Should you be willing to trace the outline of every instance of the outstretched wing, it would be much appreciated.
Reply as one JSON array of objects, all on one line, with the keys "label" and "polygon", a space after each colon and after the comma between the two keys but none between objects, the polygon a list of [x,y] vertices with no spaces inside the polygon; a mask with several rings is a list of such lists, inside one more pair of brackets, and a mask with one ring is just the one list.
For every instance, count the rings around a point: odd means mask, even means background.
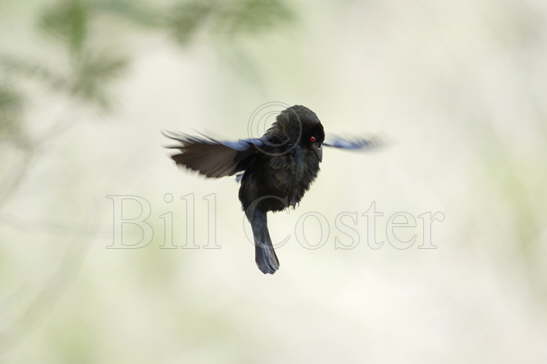
[{"label": "outstretched wing", "polygon": [[176,164],[197,172],[207,177],[216,178],[232,175],[237,172],[245,169],[245,161],[257,151],[256,147],[264,145],[262,139],[246,139],[235,141],[220,141],[204,135],[198,137],[170,132],[163,132],[163,135],[179,143],[176,145],[168,146],[169,149],[176,149],[180,152],[170,156]]},{"label": "outstretched wing", "polygon": [[351,150],[366,150],[376,148],[382,145],[381,141],[376,138],[368,138],[370,139],[362,138],[352,138],[348,139],[336,136],[333,136],[323,143],[324,146],[342,149]]}]

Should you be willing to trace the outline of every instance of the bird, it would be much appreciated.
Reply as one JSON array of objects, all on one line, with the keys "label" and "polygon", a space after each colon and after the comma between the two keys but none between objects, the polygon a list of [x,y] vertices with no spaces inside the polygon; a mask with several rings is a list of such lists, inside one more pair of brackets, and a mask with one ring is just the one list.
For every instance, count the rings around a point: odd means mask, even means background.
[{"label": "bird", "polygon": [[379,140],[363,138],[343,138],[335,136],[326,141],[323,125],[314,111],[302,105],[295,105],[285,109],[278,114],[274,123],[261,137],[242,139],[235,141],[222,141],[203,134],[195,135],[165,131],[163,135],[177,143],[166,147],[177,151],[169,156],[177,165],[198,173],[208,178],[217,178],[236,175],[236,180],[240,183],[239,198],[245,215],[251,226],[255,245],[255,263],[263,274],[274,274],[279,268],[280,264],[272,243],[267,224],[267,212],[277,212],[291,207],[295,208],[318,175],[323,157],[323,147],[327,147],[350,150],[366,150],[380,145]]}]

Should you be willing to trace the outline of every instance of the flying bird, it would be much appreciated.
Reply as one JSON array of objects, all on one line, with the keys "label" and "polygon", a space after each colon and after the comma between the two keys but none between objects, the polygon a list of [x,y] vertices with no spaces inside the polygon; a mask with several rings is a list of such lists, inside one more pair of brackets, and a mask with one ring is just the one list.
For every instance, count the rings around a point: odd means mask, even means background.
[{"label": "flying bird", "polygon": [[266,274],[272,274],[279,269],[279,261],[274,250],[267,224],[267,213],[280,211],[298,204],[318,174],[323,153],[322,146],[350,150],[366,150],[378,145],[378,140],[361,138],[349,139],[334,137],[326,141],[323,125],[315,113],[305,106],[295,105],[284,110],[277,116],[276,120],[261,138],[242,139],[237,141],[221,141],[204,135],[194,136],[164,131],[165,136],[178,143],[167,148],[178,150],[171,157],[177,165],[196,172],[208,178],[218,178],[237,174],[236,179],[240,182],[239,199],[248,220],[251,225],[255,244],[255,261],[260,271]]}]

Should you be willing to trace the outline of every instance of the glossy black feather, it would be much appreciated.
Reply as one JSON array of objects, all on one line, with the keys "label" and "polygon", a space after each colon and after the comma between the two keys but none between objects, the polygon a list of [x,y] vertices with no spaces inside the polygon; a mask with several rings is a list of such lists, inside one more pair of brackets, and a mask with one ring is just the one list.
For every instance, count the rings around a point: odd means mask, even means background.
[{"label": "glossy black feather", "polygon": [[168,132],[164,132],[165,136],[178,142],[179,144],[167,147],[171,149],[178,149],[179,153],[171,155],[176,164],[197,172],[207,177],[216,178],[232,175],[245,168],[244,161],[250,156],[257,151],[256,147],[262,145],[261,139],[247,139],[234,142],[222,142],[206,136],[198,137]]}]

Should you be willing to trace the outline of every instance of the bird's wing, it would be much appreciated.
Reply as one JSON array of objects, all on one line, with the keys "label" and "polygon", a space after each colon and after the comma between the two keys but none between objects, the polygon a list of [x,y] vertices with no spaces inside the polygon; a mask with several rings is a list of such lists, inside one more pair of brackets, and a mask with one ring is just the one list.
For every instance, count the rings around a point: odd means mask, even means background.
[{"label": "bird's wing", "polygon": [[264,142],[260,139],[244,139],[236,141],[220,141],[207,136],[192,136],[185,134],[181,134],[170,132],[163,132],[163,135],[179,143],[177,145],[167,146],[170,149],[176,149],[180,152],[170,156],[176,164],[197,172],[207,177],[216,178],[232,175],[237,172],[245,169],[245,161],[252,155],[257,152],[257,148],[261,147]]},{"label": "bird's wing", "polygon": [[382,145],[381,141],[376,138],[352,138],[348,139],[336,136],[333,136],[323,143],[324,146],[342,149],[351,150],[367,150],[376,148]]}]

